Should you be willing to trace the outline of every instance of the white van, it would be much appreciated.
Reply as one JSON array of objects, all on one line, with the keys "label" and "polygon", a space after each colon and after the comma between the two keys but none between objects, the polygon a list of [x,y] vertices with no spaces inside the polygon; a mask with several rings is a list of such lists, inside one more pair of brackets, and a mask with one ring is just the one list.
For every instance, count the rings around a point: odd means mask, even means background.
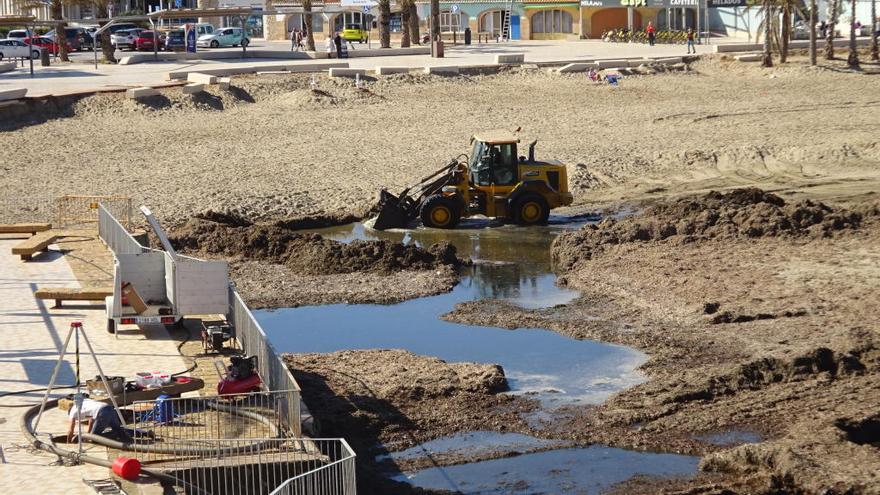
[{"label": "white van", "polygon": [[195,25],[196,29],[196,34],[197,40],[200,36],[208,34],[208,35],[213,34],[215,29],[213,25],[209,23],[199,23]]}]

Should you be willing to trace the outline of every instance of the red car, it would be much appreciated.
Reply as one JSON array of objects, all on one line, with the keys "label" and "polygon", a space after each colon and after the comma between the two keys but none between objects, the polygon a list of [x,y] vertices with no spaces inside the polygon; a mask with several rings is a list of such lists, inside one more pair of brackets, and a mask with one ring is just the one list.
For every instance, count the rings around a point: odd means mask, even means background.
[{"label": "red car", "polygon": [[[154,48],[154,31],[141,31],[135,39],[135,46],[136,50],[143,50],[152,51]],[[165,35],[162,33],[156,33],[156,40],[158,44],[158,50],[161,50],[165,44]]]},{"label": "red car", "polygon": [[[60,45],[54,42],[52,39],[44,37],[28,37],[21,40],[26,44],[35,46],[48,51],[50,54],[57,55],[60,49]],[[65,41],[68,53],[72,52],[73,49],[69,42]]]}]

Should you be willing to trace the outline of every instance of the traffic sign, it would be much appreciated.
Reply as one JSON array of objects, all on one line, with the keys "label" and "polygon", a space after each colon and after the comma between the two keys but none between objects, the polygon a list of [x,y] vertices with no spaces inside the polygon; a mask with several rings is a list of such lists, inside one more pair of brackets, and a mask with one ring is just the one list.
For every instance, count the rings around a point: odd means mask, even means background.
[{"label": "traffic sign", "polygon": [[363,12],[365,13],[369,13],[371,9],[369,5],[364,5],[363,8]]},{"label": "traffic sign", "polygon": [[452,4],[454,5],[451,5],[450,9],[453,14],[458,12],[459,10],[459,6],[456,4]]}]

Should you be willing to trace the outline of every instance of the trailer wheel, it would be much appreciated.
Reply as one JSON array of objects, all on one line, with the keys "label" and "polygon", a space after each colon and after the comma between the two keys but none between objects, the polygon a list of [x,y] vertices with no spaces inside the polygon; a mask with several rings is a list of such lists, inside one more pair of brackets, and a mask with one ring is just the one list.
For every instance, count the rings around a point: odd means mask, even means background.
[{"label": "trailer wheel", "polygon": [[515,223],[522,225],[543,225],[548,222],[549,214],[549,207],[545,199],[537,193],[527,193],[516,199],[511,206],[511,216]]},{"label": "trailer wheel", "polygon": [[462,210],[460,203],[453,198],[444,196],[438,194],[427,198],[421,208],[420,215],[423,225],[430,227],[446,229],[454,228],[459,222],[461,216]]},{"label": "trailer wheel", "polygon": [[112,319],[108,319],[107,325],[107,329],[108,333],[113,334],[117,333],[116,332],[115,321]]}]

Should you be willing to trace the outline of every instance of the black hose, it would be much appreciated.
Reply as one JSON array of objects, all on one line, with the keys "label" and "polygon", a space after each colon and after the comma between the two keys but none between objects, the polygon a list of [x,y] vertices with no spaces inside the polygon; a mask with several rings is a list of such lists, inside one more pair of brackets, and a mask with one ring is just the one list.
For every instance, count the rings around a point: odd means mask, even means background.
[{"label": "black hose", "polygon": [[[30,442],[34,447],[51,453],[63,458],[72,460],[76,462],[83,462],[108,468],[112,468],[112,462],[106,459],[86,455],[82,455],[77,452],[70,451],[62,449],[54,445],[48,444],[37,439],[30,426],[31,419],[40,412],[40,405],[35,405],[22,416],[21,423],[21,429]],[[182,482],[164,473],[147,468],[141,467],[141,472],[145,475],[173,485],[177,485]],[[210,495],[209,493],[193,485],[187,484],[189,489],[200,495]],[[53,399],[46,402],[46,409],[57,407],[58,403],[58,399]]]}]

